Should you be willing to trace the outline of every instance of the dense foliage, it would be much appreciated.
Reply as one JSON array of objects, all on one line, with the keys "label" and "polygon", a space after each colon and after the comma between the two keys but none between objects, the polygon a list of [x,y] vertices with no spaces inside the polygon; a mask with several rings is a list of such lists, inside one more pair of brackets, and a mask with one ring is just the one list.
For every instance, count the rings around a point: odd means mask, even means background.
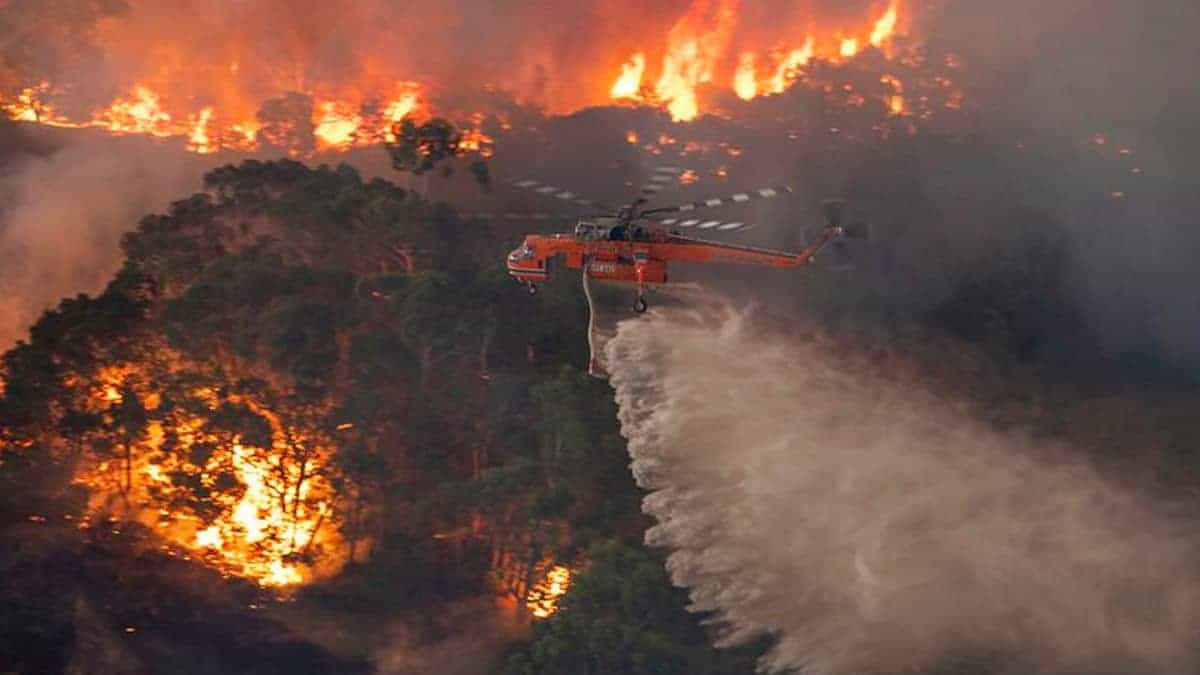
[{"label": "dense foliage", "polygon": [[677,609],[685,600],[685,591],[672,587],[660,559],[641,549],[609,543],[598,545],[591,550],[592,564],[580,575],[555,616],[534,626],[533,640],[512,652],[503,668],[503,675],[535,675],[545,673],[577,673],[581,675],[627,674],[632,675],[731,675],[750,672],[755,655],[766,645],[761,643],[718,652],[711,649],[709,638],[692,617],[681,613]]},{"label": "dense foliage", "polygon": [[[305,569],[338,571],[303,592],[324,606],[383,613],[405,607],[432,608],[457,597],[508,591],[519,599],[548,561],[582,564],[591,541],[617,541],[598,552],[563,618],[538,629],[537,645],[511,661],[512,672],[553,672],[632,639],[619,656],[654,672],[661,657],[677,672],[746,672],[753,660],[740,653],[716,657],[695,620],[684,612],[682,593],[671,589],[659,562],[640,551],[641,518],[608,387],[583,373],[586,308],[571,278],[549,286],[535,301],[515,287],[501,265],[504,236],[382,180],[364,181],[353,168],[249,161],[208,173],[204,192],[172,204],[166,214],[147,216],[122,240],[126,264],[101,296],[67,299],[33,326],[29,340],[4,355],[0,421],[4,525],[10,538],[33,527],[47,543],[2,561],[15,585],[4,595],[2,652],[22,673],[54,668],[96,600],[80,582],[57,594],[42,591],[56,582],[54,558],[76,566],[82,557],[78,535],[70,524],[85,514],[121,520],[140,544],[107,539],[106,552],[153,549],[154,534],[135,523],[144,508],[186,514],[198,532],[232,518],[249,488],[238,468],[256,453],[280,474],[270,486],[285,510],[324,509],[316,525],[330,535],[298,546],[295,531],[265,529],[247,556],[280,548]],[[595,621],[607,627],[592,638],[585,639],[579,627]],[[709,659],[725,670],[695,670]],[[137,594],[119,582],[108,592]],[[145,461],[162,468],[146,478]]]}]

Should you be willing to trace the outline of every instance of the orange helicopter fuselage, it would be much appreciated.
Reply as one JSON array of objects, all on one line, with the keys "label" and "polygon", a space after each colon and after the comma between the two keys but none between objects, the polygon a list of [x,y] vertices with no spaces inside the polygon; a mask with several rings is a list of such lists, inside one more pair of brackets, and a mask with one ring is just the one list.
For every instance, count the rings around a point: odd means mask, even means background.
[{"label": "orange helicopter fuselage", "polygon": [[[716,263],[779,267],[795,267],[807,263],[825,244],[841,235],[841,228],[827,228],[818,240],[798,253],[793,253],[694,239],[661,230],[637,227],[615,236],[607,235],[600,239],[593,230],[577,228],[576,234],[527,235],[522,245],[509,254],[506,264],[510,275],[522,283],[537,284],[549,279],[552,260],[564,255],[567,268],[582,269],[586,263],[588,276],[595,279],[650,285],[667,283],[668,264],[672,262]],[[603,227],[596,230],[607,232],[612,230]]]}]

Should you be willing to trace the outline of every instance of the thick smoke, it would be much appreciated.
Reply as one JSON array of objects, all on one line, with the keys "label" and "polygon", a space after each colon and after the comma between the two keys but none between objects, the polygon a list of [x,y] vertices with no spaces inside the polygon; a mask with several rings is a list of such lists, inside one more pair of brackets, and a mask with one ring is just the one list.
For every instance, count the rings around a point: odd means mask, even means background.
[{"label": "thick smoke", "polygon": [[1148,128],[1172,98],[1191,91],[1189,82],[1200,59],[1200,43],[1195,38],[1200,25],[1200,5],[1189,0],[1151,0],[1135,3],[1118,0],[1061,0],[1051,3],[1023,0],[990,3],[980,0],[945,0],[938,9],[924,16],[930,39],[964,56],[997,96],[985,113],[992,124],[1035,123],[1039,128],[1064,133],[1115,126],[1127,129]]},{"label": "thick smoke", "polygon": [[0,180],[0,302],[0,351],[6,350],[16,340],[24,338],[37,317],[64,297],[101,291],[120,264],[120,235],[134,228],[142,215],[165,208],[171,200],[185,196],[199,186],[201,174],[214,162],[140,139],[78,138],[76,142],[43,155],[8,159]]},{"label": "thick smoke", "polygon": [[520,609],[514,605],[502,606],[492,600],[467,600],[451,604],[432,617],[424,613],[417,617],[401,617],[380,628],[383,645],[372,657],[375,675],[473,675],[492,671],[501,658],[506,646],[528,633],[528,621]]},{"label": "thick smoke", "polygon": [[647,533],[647,542],[671,549],[668,567],[676,583],[689,589],[696,610],[712,611],[729,644],[766,631],[779,639],[764,666],[819,674],[899,672],[957,662],[975,672],[1044,673],[1179,673],[1195,667],[1194,635],[1200,616],[1194,523],[1169,515],[1151,501],[1107,481],[1066,448],[1051,447],[1024,434],[996,431],[968,414],[971,402],[936,396],[902,360],[837,342],[821,332],[782,334],[763,330],[746,314],[715,303],[709,307],[652,311],[646,319],[624,321],[608,347],[609,366],[638,483],[651,492],[643,506],[659,523]]}]

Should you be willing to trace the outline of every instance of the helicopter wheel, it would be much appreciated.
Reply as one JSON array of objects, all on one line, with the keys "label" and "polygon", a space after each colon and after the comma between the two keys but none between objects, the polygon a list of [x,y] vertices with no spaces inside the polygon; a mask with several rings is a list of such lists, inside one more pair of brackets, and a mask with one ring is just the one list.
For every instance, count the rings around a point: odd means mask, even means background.
[{"label": "helicopter wheel", "polygon": [[534,283],[530,282],[527,287],[527,290],[530,295],[536,295],[538,292],[538,288]]},{"label": "helicopter wheel", "polygon": [[648,306],[644,298],[640,296],[635,300],[633,307],[634,312],[639,314],[643,313],[647,310]]}]

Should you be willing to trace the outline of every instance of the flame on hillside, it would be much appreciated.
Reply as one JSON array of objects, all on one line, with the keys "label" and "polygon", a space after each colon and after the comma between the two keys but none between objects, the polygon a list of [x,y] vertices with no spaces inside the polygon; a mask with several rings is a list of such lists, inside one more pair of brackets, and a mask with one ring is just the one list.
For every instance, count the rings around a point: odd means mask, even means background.
[{"label": "flame on hillside", "polygon": [[525,606],[532,616],[537,619],[545,619],[557,612],[559,599],[570,589],[572,573],[570,569],[561,565],[555,565],[546,572],[543,578],[531,587],[526,596]]},{"label": "flame on hillside", "polygon": [[[335,482],[332,446],[290,423],[249,396],[222,394],[207,386],[197,386],[186,392],[187,402],[163,406],[164,396],[134,366],[109,366],[89,385],[68,381],[68,386],[83,387],[87,406],[109,432],[87,438],[102,459],[82,466],[75,480],[90,489],[92,515],[120,509],[158,531],[164,539],[230,575],[246,578],[266,587],[295,586],[335,572],[345,561],[347,547],[339,532],[335,510]],[[258,439],[223,433],[213,419],[241,415],[262,430]]]},{"label": "flame on hillside", "polygon": [[637,98],[640,93],[641,81],[645,71],[646,61],[644,53],[636,53],[623,65],[621,74],[614,83],[610,90],[611,97],[615,99],[630,99]]},{"label": "flame on hillside", "polygon": [[[61,127],[102,129],[112,133],[179,139],[187,149],[199,153],[280,148],[294,156],[368,146],[390,140],[393,126],[406,117],[442,116],[469,119],[487,107],[473,92],[504,91],[517,101],[560,114],[617,100],[661,107],[677,121],[690,120],[722,104],[714,92],[730,91],[745,100],[784,91],[813,60],[846,61],[873,47],[892,57],[897,38],[912,22],[907,5],[898,0],[859,0],[840,4],[819,0],[784,5],[742,0],[690,0],[678,15],[652,11],[647,19],[632,24],[635,2],[597,6],[596,40],[573,43],[569,54],[550,53],[551,47],[531,42],[513,54],[512,63],[474,62],[473,50],[456,50],[453,73],[432,70],[413,54],[442,45],[409,46],[408,55],[380,25],[380,17],[404,11],[371,3],[346,8],[312,7],[305,16],[296,16],[294,3],[264,2],[260,7],[238,6],[223,19],[215,14],[192,17],[196,26],[179,27],[165,3],[131,0],[128,10],[97,22],[91,38],[106,59],[103,72],[113,80],[95,87],[81,74],[93,71],[86,48],[62,55],[69,67],[47,71],[35,64],[0,77],[0,111],[12,120]],[[528,26],[548,19],[538,4],[512,8]],[[332,60],[322,50],[328,42],[344,40],[345,52]],[[200,30],[228,28],[223,37],[199,36]],[[341,25],[340,38],[325,34]],[[624,40],[598,39],[615,32]],[[781,16],[760,17],[764,9]]]},{"label": "flame on hillside", "polygon": [[[211,104],[185,114],[173,114],[166,109],[164,97],[149,85],[140,84],[107,107],[94,110],[87,117],[74,119],[58,113],[54,103],[55,89],[49,82],[24,89],[13,99],[0,99],[0,110],[12,120],[66,128],[96,128],[120,135],[145,135],[160,138],[184,138],[188,150],[201,154],[213,153],[220,150],[253,151],[266,144],[287,143],[287,135],[304,133],[300,128],[304,123],[311,124],[310,139],[299,138],[284,148],[293,154],[304,154],[305,140],[311,140],[316,151],[346,150],[393,140],[393,127],[408,116],[426,114],[418,85],[401,82],[392,97],[384,101],[374,100],[343,101],[332,99],[316,100],[306,120],[303,112],[289,120],[282,120],[283,130],[272,136],[261,133],[264,127],[263,115],[232,118]],[[301,101],[312,97],[302,97],[293,100]]]},{"label": "flame on hillside", "polygon": [[839,28],[829,35],[808,33],[794,41],[787,41],[770,49],[747,49],[734,56],[729,50],[738,26],[738,3],[734,0],[693,0],[687,13],[673,25],[668,35],[653,99],[642,94],[645,59],[642,53],[635,54],[623,68],[611,90],[613,99],[637,99],[662,103],[676,121],[691,121],[701,112],[700,87],[722,79],[717,75],[722,69],[729,70],[728,80],[734,93],[743,100],[750,100],[762,94],[782,92],[806,64],[817,58],[835,61],[856,57],[866,44],[887,52],[897,34],[900,17],[900,0],[895,0],[878,16],[865,24]]}]

